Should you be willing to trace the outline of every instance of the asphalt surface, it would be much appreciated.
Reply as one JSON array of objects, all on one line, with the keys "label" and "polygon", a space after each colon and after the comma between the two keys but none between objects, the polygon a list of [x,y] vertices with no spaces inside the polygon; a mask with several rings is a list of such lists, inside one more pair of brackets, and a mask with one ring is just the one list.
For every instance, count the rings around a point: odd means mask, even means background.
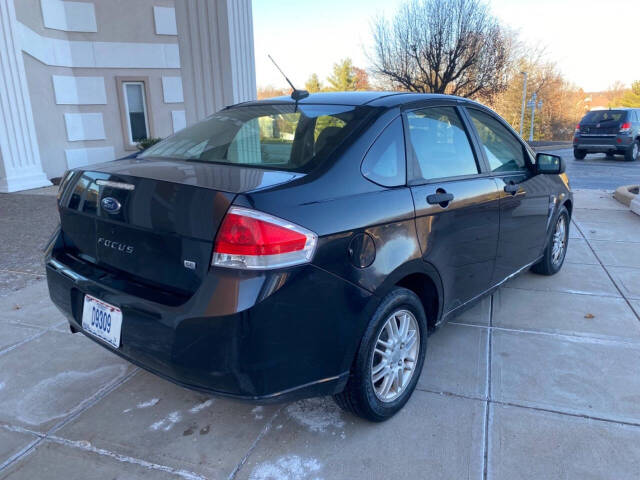
[{"label": "asphalt surface", "polygon": [[610,158],[603,154],[588,154],[584,160],[576,160],[573,156],[573,149],[553,150],[546,150],[541,148],[537,151],[543,151],[561,156],[565,159],[571,188],[576,189],[585,189],[614,190],[621,185],[640,184],[640,160],[633,162],[626,162],[621,154]]}]

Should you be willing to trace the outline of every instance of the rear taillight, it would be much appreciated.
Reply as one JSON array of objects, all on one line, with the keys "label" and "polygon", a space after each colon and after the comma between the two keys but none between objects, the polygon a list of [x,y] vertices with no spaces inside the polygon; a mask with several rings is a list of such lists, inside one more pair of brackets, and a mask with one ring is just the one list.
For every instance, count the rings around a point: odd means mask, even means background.
[{"label": "rear taillight", "polygon": [[576,134],[576,135],[580,133],[580,124],[577,124],[575,128],[574,134]]},{"label": "rear taillight", "polygon": [[241,269],[269,269],[290,266],[309,262],[313,255],[317,241],[317,235],[311,231],[287,221],[255,210],[239,207],[231,207],[224,218],[216,237],[212,260],[213,266]]},{"label": "rear taillight", "polygon": [[631,128],[631,124],[630,122],[626,122],[622,124],[619,131],[621,133],[626,133],[630,132]]}]

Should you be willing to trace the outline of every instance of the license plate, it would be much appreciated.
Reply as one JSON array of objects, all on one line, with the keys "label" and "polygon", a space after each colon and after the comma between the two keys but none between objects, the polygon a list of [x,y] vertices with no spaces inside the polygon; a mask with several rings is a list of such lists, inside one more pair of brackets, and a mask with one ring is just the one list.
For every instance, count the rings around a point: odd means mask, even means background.
[{"label": "license plate", "polygon": [[82,326],[84,330],[106,342],[116,348],[119,348],[122,319],[122,311],[116,307],[89,295],[85,295],[84,302],[82,320]]}]

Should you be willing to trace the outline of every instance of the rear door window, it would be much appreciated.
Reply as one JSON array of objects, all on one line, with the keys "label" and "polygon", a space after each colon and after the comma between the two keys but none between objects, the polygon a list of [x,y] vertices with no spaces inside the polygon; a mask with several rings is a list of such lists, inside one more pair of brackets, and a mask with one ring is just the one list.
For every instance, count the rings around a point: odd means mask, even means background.
[{"label": "rear door window", "polygon": [[432,107],[409,112],[406,117],[409,131],[409,148],[411,149],[410,178],[418,181],[470,175],[479,173],[479,168],[463,123],[455,107],[442,106],[444,107]]},{"label": "rear door window", "polygon": [[374,182],[381,185],[390,187],[395,186],[405,185],[406,181],[406,167],[404,142],[402,121],[400,116],[390,123],[378,137],[367,153],[362,164],[362,173],[365,177]]},{"label": "rear door window", "polygon": [[466,108],[477,131],[492,172],[518,172],[527,170],[527,166],[525,149],[523,145],[514,134],[509,131],[502,123],[492,116],[479,110],[471,108]]}]

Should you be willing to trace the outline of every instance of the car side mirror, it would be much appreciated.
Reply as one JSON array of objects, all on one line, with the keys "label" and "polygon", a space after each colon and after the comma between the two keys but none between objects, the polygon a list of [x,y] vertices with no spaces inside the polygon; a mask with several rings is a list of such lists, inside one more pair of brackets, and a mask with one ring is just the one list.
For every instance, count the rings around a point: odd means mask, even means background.
[{"label": "car side mirror", "polygon": [[565,162],[563,158],[559,156],[546,153],[538,153],[536,156],[536,174],[561,174],[565,172],[566,168]]}]

